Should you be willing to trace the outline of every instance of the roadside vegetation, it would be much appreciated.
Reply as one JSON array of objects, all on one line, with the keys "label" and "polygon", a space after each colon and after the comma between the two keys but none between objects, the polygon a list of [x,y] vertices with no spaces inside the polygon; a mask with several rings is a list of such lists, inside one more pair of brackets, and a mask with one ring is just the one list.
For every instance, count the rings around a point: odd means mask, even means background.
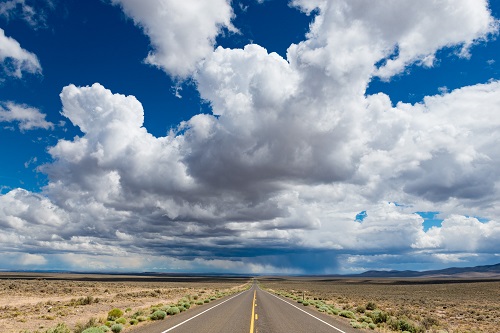
[{"label": "roadside vegetation", "polygon": [[[245,288],[239,288],[226,291],[221,291],[217,290],[213,293],[208,294],[203,291],[195,295],[189,294],[180,299],[175,303],[166,304],[161,303],[132,312],[132,309],[128,308],[124,311],[118,308],[114,308],[108,312],[107,317],[96,318],[92,318],[84,324],[78,323],[71,331],[66,324],[61,323],[54,327],[44,330],[35,330],[33,331],[25,330],[21,333],[104,333],[108,332],[117,333],[124,331],[128,328],[144,322],[162,320],[188,310],[198,305],[203,305],[216,300],[243,290]],[[201,299],[201,301],[196,300]]]},{"label": "roadside vegetation", "polygon": [[416,279],[401,281],[387,279],[383,280],[339,279],[326,280],[298,278],[261,280],[262,288],[295,302],[333,316],[337,316],[349,321],[352,327],[386,333],[396,332],[413,333],[488,333],[500,331],[500,282],[494,281],[460,283],[442,280],[430,281]]},{"label": "roadside vegetation", "polygon": [[126,332],[139,325],[143,325],[153,321],[165,320],[180,313],[249,288],[252,284],[246,279],[205,279],[198,281],[149,282],[146,277],[144,282],[108,282],[98,281],[99,276],[91,276],[97,281],[75,281],[71,275],[67,280],[19,279],[0,279],[0,325],[2,333],[111,333]]}]

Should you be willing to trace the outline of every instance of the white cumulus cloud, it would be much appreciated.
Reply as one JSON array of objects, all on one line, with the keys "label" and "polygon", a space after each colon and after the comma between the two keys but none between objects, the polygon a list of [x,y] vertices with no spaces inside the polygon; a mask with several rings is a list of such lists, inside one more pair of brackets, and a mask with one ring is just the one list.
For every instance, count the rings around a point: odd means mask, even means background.
[{"label": "white cumulus cloud", "polygon": [[497,245],[500,240],[500,223],[494,220],[483,223],[479,221],[475,218],[457,215],[452,215],[443,221],[441,228],[433,227],[414,245],[418,247],[438,248],[453,252],[466,252],[470,253],[477,252],[494,252],[498,251]]},{"label": "white cumulus cloud", "polygon": [[[433,66],[436,52],[443,47],[459,47],[458,56],[468,56],[470,46],[498,31],[498,21],[491,16],[487,0],[447,0],[441,1],[425,0],[416,2],[393,0],[378,2],[366,0],[340,1],[323,1],[293,0],[294,5],[309,13],[315,9],[320,9],[320,14],[312,24],[309,39],[290,50],[299,55],[303,62],[313,66],[326,63],[327,72],[341,77],[369,71],[385,80],[402,72],[409,65],[415,63],[428,67]],[[374,66],[380,62],[379,67]]]},{"label": "white cumulus cloud", "polygon": [[147,0],[143,1],[129,0],[112,0],[114,4],[121,6],[126,14],[133,19],[136,24],[142,28],[144,32],[151,40],[152,48],[145,61],[152,65],[158,66],[171,75],[175,77],[185,78],[195,70],[197,63],[212,52],[216,36],[220,33],[222,28],[226,28],[232,31],[236,31],[230,22],[234,14],[229,0],[211,0],[207,1],[187,0],[183,1],[169,0]]}]

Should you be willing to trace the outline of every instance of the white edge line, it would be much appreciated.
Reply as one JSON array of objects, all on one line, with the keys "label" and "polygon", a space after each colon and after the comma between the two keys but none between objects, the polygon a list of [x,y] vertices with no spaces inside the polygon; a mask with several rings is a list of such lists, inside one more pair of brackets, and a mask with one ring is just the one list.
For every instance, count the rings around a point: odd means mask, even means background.
[{"label": "white edge line", "polygon": [[208,309],[207,309],[200,313],[178,324],[160,333],[165,333],[170,331],[178,327],[195,318],[203,314],[208,311],[209,311],[222,304],[238,296],[239,296],[248,291],[248,290],[241,292],[220,303]]},{"label": "white edge line", "polygon": [[327,325],[333,328],[342,333],[347,333],[340,329],[317,317],[302,309],[293,304],[292,304],[285,300],[271,293],[264,290],[263,291],[292,306],[310,316]]}]

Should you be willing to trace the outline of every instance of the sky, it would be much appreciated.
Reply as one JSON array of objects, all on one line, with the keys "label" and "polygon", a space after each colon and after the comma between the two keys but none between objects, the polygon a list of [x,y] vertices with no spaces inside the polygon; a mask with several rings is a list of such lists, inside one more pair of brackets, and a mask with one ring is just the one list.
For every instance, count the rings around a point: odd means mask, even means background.
[{"label": "sky", "polygon": [[495,264],[500,262],[500,58],[500,2],[481,0],[288,0],[143,0],[0,0],[0,270],[55,270],[119,272],[174,272],[268,274],[349,274],[372,270],[420,270]]}]

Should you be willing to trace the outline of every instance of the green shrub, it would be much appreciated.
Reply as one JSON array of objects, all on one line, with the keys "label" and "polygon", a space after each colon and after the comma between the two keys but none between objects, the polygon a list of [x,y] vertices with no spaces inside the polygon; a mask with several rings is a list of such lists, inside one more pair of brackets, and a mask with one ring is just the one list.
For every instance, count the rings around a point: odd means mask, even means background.
[{"label": "green shrub", "polygon": [[115,325],[111,326],[111,331],[114,333],[118,333],[122,331],[123,327],[121,324],[113,324]]},{"label": "green shrub", "polygon": [[190,308],[191,304],[190,306],[190,303],[184,303],[183,306],[186,310]]},{"label": "green shrub", "polygon": [[98,328],[100,328],[102,332],[109,332],[110,330],[110,328],[108,326],[104,325],[103,325]]},{"label": "green shrub", "polygon": [[373,323],[369,323],[368,326],[370,329],[374,330],[377,326]]},{"label": "green shrub", "polygon": [[208,299],[206,299],[205,298],[204,303],[208,303],[211,301]]},{"label": "green shrub", "polygon": [[357,319],[359,320],[357,321],[361,322],[365,322],[369,324],[369,323],[373,323],[373,321],[371,317],[365,316],[363,316]]},{"label": "green shrub", "polygon": [[99,327],[91,327],[89,328],[88,328],[84,331],[81,333],[103,333],[104,331]]},{"label": "green shrub", "polygon": [[355,321],[351,321],[350,323],[353,328],[360,329],[362,328],[362,325],[359,323]]},{"label": "green shrub", "polygon": [[108,316],[107,319],[111,321],[113,321],[123,316],[123,311],[117,308],[114,308],[108,312]]},{"label": "green shrub", "polygon": [[335,315],[338,315],[341,311],[341,310],[336,308],[332,306],[330,308],[331,312]]},{"label": "green shrub", "polygon": [[165,311],[158,310],[151,314],[150,318],[153,320],[161,320],[165,318],[167,314]]},{"label": "green shrub", "polygon": [[82,333],[103,333],[103,331],[98,327],[93,327],[85,329]]},{"label": "green shrub", "polygon": [[180,309],[177,307],[170,307],[168,310],[167,314],[170,315],[174,315],[180,313]]},{"label": "green shrub", "polygon": [[303,300],[302,299],[298,299],[297,302],[298,303],[303,303]]},{"label": "green shrub", "polygon": [[351,311],[344,310],[339,313],[339,316],[352,319],[356,319],[356,318],[355,314]]},{"label": "green shrub", "polygon": [[366,310],[367,309],[363,306],[359,306],[356,308],[356,312],[360,313],[364,313]]},{"label": "green shrub", "polygon": [[147,320],[148,318],[144,316],[138,316],[136,319],[140,322],[148,321]]},{"label": "green shrub", "polygon": [[97,319],[93,318],[90,318],[87,323],[83,324],[81,323],[77,323],[73,331],[75,333],[83,333],[86,329],[90,328],[94,328],[98,326],[98,322]]},{"label": "green shrub", "polygon": [[99,298],[95,298],[92,296],[85,296],[87,297],[82,297],[78,299],[71,299],[70,304],[70,305],[74,306],[83,305],[88,305],[94,303],[99,303]]},{"label": "green shrub", "polygon": [[308,301],[304,301],[301,303],[305,306],[308,306],[309,304],[309,302]]},{"label": "green shrub", "polygon": [[182,312],[186,311],[186,308],[185,307],[181,305],[182,306],[178,306],[178,307],[181,313]]},{"label": "green shrub", "polygon": [[213,296],[209,298],[211,299],[210,300],[212,301],[217,299],[217,298]]},{"label": "green shrub", "polygon": [[116,323],[122,324],[126,324],[127,320],[127,319],[123,317],[119,317],[121,318],[116,319]]},{"label": "green shrub", "polygon": [[134,313],[131,317],[134,318],[138,318],[140,316],[144,316],[145,314],[145,312],[143,311],[138,311]]},{"label": "green shrub", "polygon": [[394,319],[389,322],[389,327],[393,329],[394,330],[404,331],[408,331],[410,333],[419,333],[424,332],[424,329],[415,326],[411,323],[404,319]]},{"label": "green shrub", "polygon": [[202,305],[205,303],[202,301],[198,301],[194,304],[198,305]]},{"label": "green shrub", "polygon": [[60,323],[55,327],[46,331],[46,333],[71,333],[70,329],[63,323]]},{"label": "green shrub", "polygon": [[389,317],[389,315],[385,312],[378,310],[372,311],[369,315],[372,319],[375,324],[380,323],[384,323],[388,321]]},{"label": "green shrub", "polygon": [[105,324],[105,326],[109,327],[108,328],[112,326],[114,323],[114,321],[106,321]]},{"label": "green shrub", "polygon": [[437,319],[430,317],[426,317],[421,321],[421,325],[426,329],[429,329],[433,327],[433,326],[437,326],[439,325],[439,321]]},{"label": "green shrub", "polygon": [[366,310],[375,310],[377,308],[376,303],[372,302],[368,302],[365,307],[366,307]]},{"label": "green shrub", "polygon": [[136,319],[130,319],[129,322],[131,325],[136,325],[139,321]]}]

